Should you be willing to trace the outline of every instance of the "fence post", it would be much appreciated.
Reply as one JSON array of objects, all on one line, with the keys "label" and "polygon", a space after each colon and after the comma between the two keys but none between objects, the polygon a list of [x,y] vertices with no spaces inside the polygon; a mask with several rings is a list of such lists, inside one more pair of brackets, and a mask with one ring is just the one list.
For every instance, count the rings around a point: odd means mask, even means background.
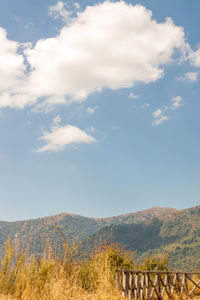
[{"label": "fence post", "polygon": [[122,285],[123,289],[122,293],[122,297],[124,297],[128,295],[128,289],[127,278],[127,274],[129,274],[125,271],[123,271],[122,276]]},{"label": "fence post", "polygon": [[115,273],[116,284],[116,288],[119,292],[120,290],[120,274],[118,270],[117,269]]}]

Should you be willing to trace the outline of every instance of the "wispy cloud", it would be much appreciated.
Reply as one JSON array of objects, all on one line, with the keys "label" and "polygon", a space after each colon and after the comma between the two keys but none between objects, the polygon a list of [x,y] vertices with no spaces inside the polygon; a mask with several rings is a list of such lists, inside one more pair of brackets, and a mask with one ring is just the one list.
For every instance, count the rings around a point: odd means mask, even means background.
[{"label": "wispy cloud", "polygon": [[74,5],[76,9],[80,9],[80,4],[77,2],[75,2]]},{"label": "wispy cloud", "polygon": [[85,110],[90,114],[94,114],[98,107],[99,106],[94,106],[96,107],[91,108],[93,107],[89,107]]},{"label": "wispy cloud", "polygon": [[168,121],[168,117],[166,116],[162,116],[164,115],[161,116],[158,118],[154,120],[153,125],[157,126],[161,124],[166,121]]},{"label": "wispy cloud", "polygon": [[54,116],[53,123],[57,125],[61,122],[61,118],[60,115],[57,115],[55,118]]},{"label": "wispy cloud", "polygon": [[162,112],[162,110],[161,109],[157,109],[157,110],[152,113],[154,114],[152,114],[154,118],[157,118],[161,116]]},{"label": "wispy cloud", "polygon": [[50,16],[54,16],[55,19],[59,18],[60,17],[61,17],[63,21],[68,22],[71,16],[72,12],[67,10],[65,7],[65,3],[62,1],[58,1],[58,3],[56,5],[52,6],[49,7],[49,14]]},{"label": "wispy cloud", "polygon": [[92,125],[89,129],[89,131],[94,133],[95,131],[96,133],[96,130]]},{"label": "wispy cloud", "polygon": [[143,105],[142,103],[140,107],[143,109],[151,107],[150,106],[150,104],[148,103],[144,103]]},{"label": "wispy cloud", "polygon": [[70,145],[83,143],[87,143],[88,144],[94,142],[95,140],[92,136],[88,135],[85,131],[82,130],[77,127],[71,125],[67,125],[63,126],[59,125],[60,121],[61,121],[60,116],[56,116],[53,120],[54,125],[52,126],[50,132],[44,131],[42,137],[38,138],[46,144],[42,146],[35,150],[35,152],[44,152],[49,151],[54,152],[63,150],[66,147]]},{"label": "wispy cloud", "polygon": [[200,67],[200,48],[196,51],[191,51],[190,55],[189,56],[190,61],[193,66]]},{"label": "wispy cloud", "polygon": [[172,108],[175,109],[180,108],[178,107],[184,106],[184,102],[183,104],[184,99],[180,96],[175,96],[177,97],[173,97],[171,100],[172,104]]},{"label": "wispy cloud", "polygon": [[136,99],[140,97],[140,95],[137,95],[132,92],[131,92],[128,97],[131,99]]},{"label": "wispy cloud", "polygon": [[162,114],[163,113],[161,109],[158,109],[152,113],[154,120],[152,124],[153,125],[157,126],[161,124],[166,121],[168,121],[168,117],[167,116]]},{"label": "wispy cloud", "polygon": [[198,81],[198,74],[200,73],[196,72],[188,72],[186,73],[182,76],[178,78],[178,80],[187,81],[194,82]]}]

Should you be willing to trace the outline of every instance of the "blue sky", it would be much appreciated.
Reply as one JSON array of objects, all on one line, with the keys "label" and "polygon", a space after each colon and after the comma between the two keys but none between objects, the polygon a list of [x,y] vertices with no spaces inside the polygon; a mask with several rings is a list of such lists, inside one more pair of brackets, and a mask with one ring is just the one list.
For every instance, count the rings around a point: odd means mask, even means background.
[{"label": "blue sky", "polygon": [[199,115],[200,107],[199,95],[200,89],[200,50],[199,21],[200,2],[183,0],[109,1],[77,1],[32,0],[0,1],[0,199],[0,220],[13,220],[33,218],[59,213],[65,211],[92,217],[112,216],[158,206],[167,206],[183,208],[199,205],[200,191],[199,187],[200,177],[200,141],[199,137],[200,121]]}]

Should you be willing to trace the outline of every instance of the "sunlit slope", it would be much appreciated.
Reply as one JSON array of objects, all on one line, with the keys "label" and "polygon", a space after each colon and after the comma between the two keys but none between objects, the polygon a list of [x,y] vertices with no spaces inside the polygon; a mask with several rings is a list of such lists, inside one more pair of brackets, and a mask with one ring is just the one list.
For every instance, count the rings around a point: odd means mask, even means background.
[{"label": "sunlit slope", "polygon": [[64,234],[66,239],[71,240],[76,239],[79,241],[84,239],[88,236],[91,235],[100,229],[106,226],[113,225],[139,223],[143,222],[152,218],[153,217],[159,216],[176,211],[175,209],[169,208],[164,208],[156,207],[151,209],[119,216],[107,218],[100,218],[98,219],[85,217],[68,213],[62,213],[58,215],[43,218],[39,219],[20,221],[14,222],[0,222],[0,245],[1,247],[10,235],[12,240],[19,247],[23,247],[27,248],[29,246],[34,253],[40,251],[41,245],[41,240],[49,239],[53,243],[59,240],[61,237],[59,232],[56,228],[57,225]]},{"label": "sunlit slope", "polygon": [[108,240],[120,243],[122,245],[129,250],[135,251],[136,258],[140,260],[146,256],[154,254],[162,254],[166,253],[169,257],[170,265],[174,270],[175,268],[184,270],[200,270],[200,206],[197,207],[170,213],[139,224],[129,224],[113,225],[104,228],[97,232],[83,243],[83,249],[88,250],[104,240]]}]

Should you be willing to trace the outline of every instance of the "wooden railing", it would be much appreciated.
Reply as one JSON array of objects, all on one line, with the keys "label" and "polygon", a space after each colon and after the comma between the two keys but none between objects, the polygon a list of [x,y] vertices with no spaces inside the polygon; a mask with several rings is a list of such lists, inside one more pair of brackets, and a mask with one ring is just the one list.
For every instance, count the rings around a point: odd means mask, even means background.
[{"label": "wooden railing", "polygon": [[143,271],[137,271],[131,270],[121,269],[116,271],[116,282],[117,288],[121,293],[123,297],[128,297],[128,299],[143,300],[147,300],[156,299],[160,300],[165,298],[166,299],[191,299],[195,295],[200,295],[200,273],[182,272],[171,272]]}]

